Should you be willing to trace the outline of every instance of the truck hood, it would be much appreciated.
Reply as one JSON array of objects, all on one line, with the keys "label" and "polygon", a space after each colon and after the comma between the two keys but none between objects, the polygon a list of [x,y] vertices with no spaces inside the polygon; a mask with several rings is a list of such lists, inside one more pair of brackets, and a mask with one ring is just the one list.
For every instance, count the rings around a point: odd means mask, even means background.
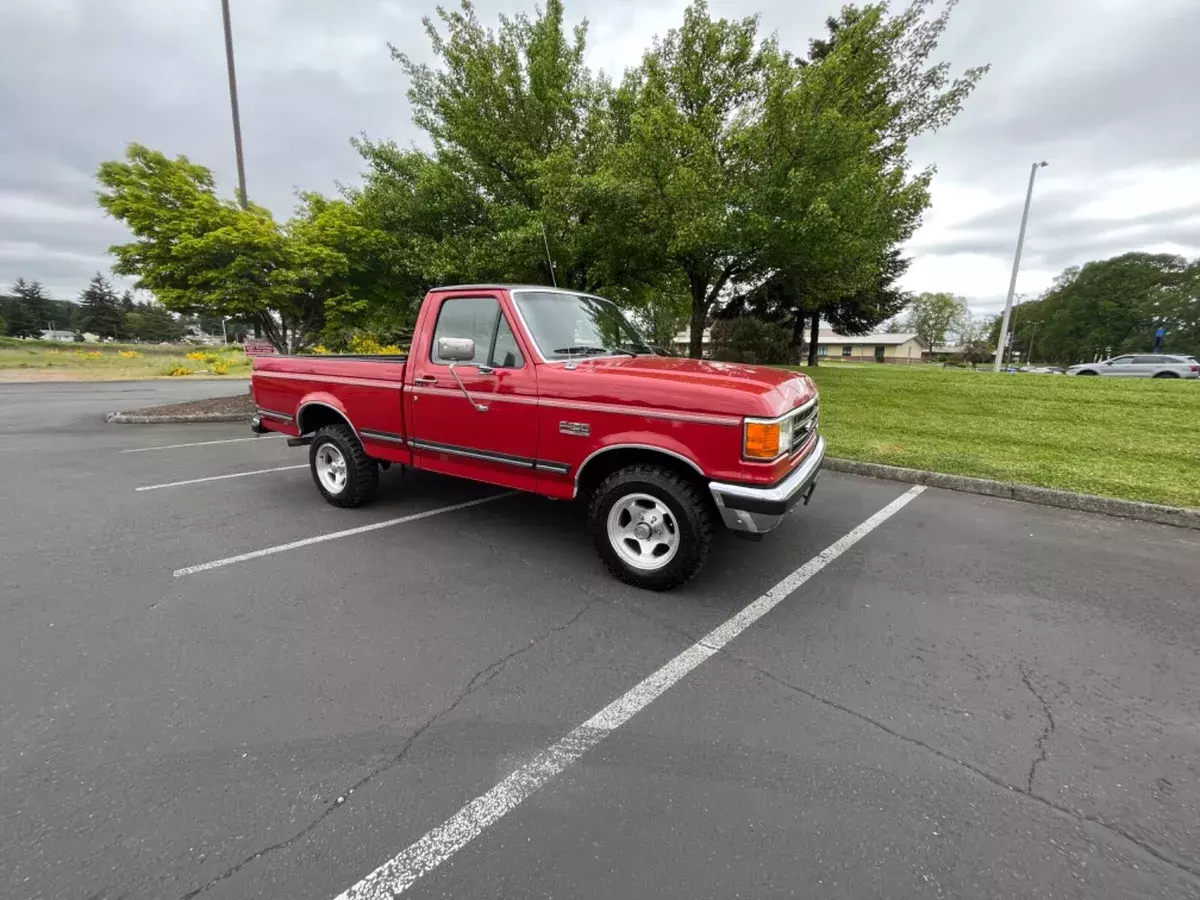
[{"label": "truck hood", "polygon": [[542,366],[538,373],[539,393],[569,400],[652,408],[691,413],[712,413],[722,415],[775,417],[804,403],[817,393],[809,376],[796,372],[756,365],[656,356],[640,356],[580,360],[573,369],[557,364]]}]

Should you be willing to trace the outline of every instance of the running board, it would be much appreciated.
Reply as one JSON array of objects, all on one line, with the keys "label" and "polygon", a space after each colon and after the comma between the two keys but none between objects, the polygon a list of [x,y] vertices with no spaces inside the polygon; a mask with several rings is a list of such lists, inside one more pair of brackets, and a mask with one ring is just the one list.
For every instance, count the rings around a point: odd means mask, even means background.
[{"label": "running board", "polygon": [[286,442],[288,447],[297,447],[310,445],[312,441],[312,435],[297,437],[289,437]]}]

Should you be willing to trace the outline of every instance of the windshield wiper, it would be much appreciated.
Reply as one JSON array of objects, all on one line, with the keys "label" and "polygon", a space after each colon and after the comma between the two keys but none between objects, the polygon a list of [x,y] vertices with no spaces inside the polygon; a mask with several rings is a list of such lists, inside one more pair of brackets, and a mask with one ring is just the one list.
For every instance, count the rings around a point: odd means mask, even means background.
[{"label": "windshield wiper", "polygon": [[608,353],[621,353],[636,357],[638,354],[623,348],[609,348],[597,346],[576,346],[572,347],[559,348],[552,351],[557,354],[566,354],[569,356],[577,354],[583,356]]}]

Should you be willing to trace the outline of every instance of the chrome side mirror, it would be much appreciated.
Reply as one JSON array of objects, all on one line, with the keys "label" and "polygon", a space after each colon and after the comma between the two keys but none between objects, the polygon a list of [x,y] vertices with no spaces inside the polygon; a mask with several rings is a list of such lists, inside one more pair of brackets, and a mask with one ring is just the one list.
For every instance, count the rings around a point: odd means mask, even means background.
[{"label": "chrome side mirror", "polygon": [[473,360],[475,356],[475,342],[469,338],[455,338],[443,337],[438,340],[438,356],[440,360],[450,362],[449,370],[451,375],[470,404],[479,412],[488,412],[489,406],[474,401],[465,387],[456,370],[456,364],[460,362],[468,362]]},{"label": "chrome side mirror", "polygon": [[475,342],[469,338],[455,338],[443,337],[438,340],[438,356],[441,361],[464,362],[473,360],[475,355]]}]

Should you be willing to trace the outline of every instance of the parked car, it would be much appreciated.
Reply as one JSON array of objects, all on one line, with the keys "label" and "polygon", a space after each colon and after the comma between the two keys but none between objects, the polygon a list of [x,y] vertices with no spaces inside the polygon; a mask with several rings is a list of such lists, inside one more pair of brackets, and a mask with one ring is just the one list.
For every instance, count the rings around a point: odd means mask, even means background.
[{"label": "parked car", "polygon": [[399,464],[563,499],[586,496],[593,540],[600,557],[620,579],[660,591],[683,584],[705,564],[717,522],[752,540],[775,528],[790,509],[811,497],[826,448],[818,429],[819,398],[808,376],[768,367],[656,356],[612,302],[596,296],[544,287],[472,285],[434,289],[424,299],[408,356],[259,356],[253,361],[254,432],[279,431],[308,446],[313,481],[328,503],[345,508],[361,505],[376,488],[380,467]]},{"label": "parked car", "polygon": [[1140,354],[1120,356],[1100,362],[1072,366],[1066,371],[1069,375],[1150,378],[1200,378],[1200,365],[1195,358],[1168,354]]}]

